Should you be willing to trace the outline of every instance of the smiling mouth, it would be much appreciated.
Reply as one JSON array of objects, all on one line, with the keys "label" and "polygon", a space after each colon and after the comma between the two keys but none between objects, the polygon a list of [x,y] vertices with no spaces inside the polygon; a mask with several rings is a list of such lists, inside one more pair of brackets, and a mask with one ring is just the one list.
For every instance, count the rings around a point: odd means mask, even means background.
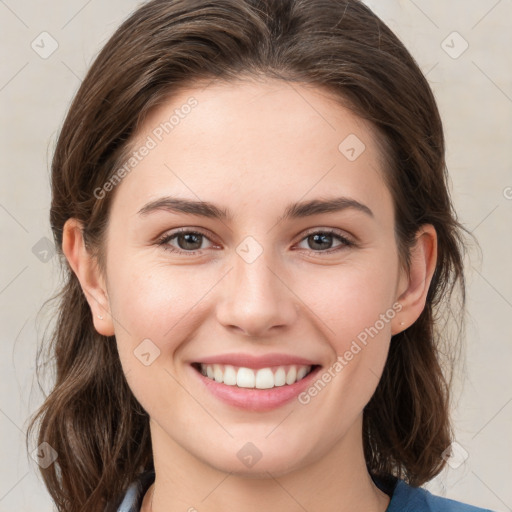
[{"label": "smiling mouth", "polygon": [[214,364],[192,363],[193,368],[204,376],[219,383],[239,388],[258,389],[270,389],[276,387],[289,386],[303,379],[320,365],[285,365],[255,369],[224,364]]}]

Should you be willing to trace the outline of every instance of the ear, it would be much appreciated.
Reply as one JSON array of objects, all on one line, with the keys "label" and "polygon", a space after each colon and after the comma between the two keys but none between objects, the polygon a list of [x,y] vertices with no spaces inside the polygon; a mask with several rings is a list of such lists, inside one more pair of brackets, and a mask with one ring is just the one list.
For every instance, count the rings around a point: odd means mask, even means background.
[{"label": "ear", "polygon": [[435,228],[430,224],[425,224],[417,231],[415,243],[411,250],[410,270],[402,269],[397,290],[397,297],[396,302],[402,305],[399,313],[394,319],[392,326],[392,335],[396,334],[404,330],[414,323],[422,312],[425,306],[428,291],[436,267],[437,259],[437,234]]},{"label": "ear", "polygon": [[63,252],[68,262],[78,279],[91,310],[94,326],[98,333],[106,336],[110,336],[114,335],[114,327],[110,311],[110,306],[107,293],[106,284],[97,264],[97,260],[86,249],[83,237],[82,226],[81,222],[76,219],[72,218],[66,221],[63,230],[63,239],[62,246]]}]

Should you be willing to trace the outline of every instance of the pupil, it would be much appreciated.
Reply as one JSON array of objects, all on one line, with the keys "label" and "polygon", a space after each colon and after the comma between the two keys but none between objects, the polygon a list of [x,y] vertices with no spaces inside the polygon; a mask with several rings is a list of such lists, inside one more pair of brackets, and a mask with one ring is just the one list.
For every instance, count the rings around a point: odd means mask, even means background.
[{"label": "pupil", "polygon": [[[186,234],[180,235],[180,240],[184,240],[184,244],[178,244],[180,245],[182,249],[198,249],[201,245],[200,241],[200,237],[203,235],[192,233],[188,233]],[[198,239],[199,241],[199,247],[190,247],[190,244],[194,245],[194,244],[198,245]]]},{"label": "pupil", "polygon": [[318,247],[314,247],[314,249],[326,249],[325,245],[321,245],[327,243],[328,246],[330,246],[332,235],[326,234],[316,234],[309,238],[313,238],[313,244],[317,244],[320,246]]}]

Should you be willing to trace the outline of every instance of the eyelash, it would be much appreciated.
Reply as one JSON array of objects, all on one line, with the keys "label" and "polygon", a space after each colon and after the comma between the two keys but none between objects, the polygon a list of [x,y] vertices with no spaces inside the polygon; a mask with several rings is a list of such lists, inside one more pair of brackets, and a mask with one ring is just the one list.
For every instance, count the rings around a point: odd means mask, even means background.
[{"label": "eyelash", "polygon": [[[201,235],[209,240],[209,236],[200,230],[192,230],[185,228],[183,228],[171,233],[167,233],[157,240],[157,245],[162,247],[163,249],[172,253],[194,255],[203,251],[203,250],[188,251],[180,249],[177,249],[169,244],[170,241],[181,234],[190,234]],[[331,235],[343,243],[340,246],[323,251],[306,250],[308,254],[312,254],[316,256],[324,253],[331,254],[339,251],[347,247],[355,246],[356,244],[344,236],[339,234],[335,229],[325,229],[308,232],[299,242],[299,243],[311,236],[317,234]]]}]

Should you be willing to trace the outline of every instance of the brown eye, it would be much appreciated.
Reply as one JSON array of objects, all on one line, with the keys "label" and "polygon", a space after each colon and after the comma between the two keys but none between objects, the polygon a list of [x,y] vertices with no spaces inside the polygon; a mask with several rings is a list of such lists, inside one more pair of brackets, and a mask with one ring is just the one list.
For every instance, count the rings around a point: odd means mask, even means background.
[{"label": "brown eye", "polygon": [[318,250],[327,249],[331,248],[333,241],[333,235],[329,234],[320,234],[316,233],[318,234],[308,235],[307,239],[309,243],[309,247],[314,250]]},{"label": "brown eye", "polygon": [[191,254],[195,254],[195,252],[206,248],[202,246],[204,239],[209,240],[205,234],[196,231],[184,230],[183,230],[167,234],[158,241],[158,245],[171,252]]},{"label": "brown eye", "polygon": [[[308,246],[305,248],[310,250],[310,252],[316,253],[327,252],[331,253],[349,246],[355,245],[354,243],[344,236],[332,230],[326,230],[324,231],[318,231],[307,234],[307,236],[301,240],[301,242],[306,241]],[[337,239],[338,243],[337,245],[333,245]]]},{"label": "brown eye", "polygon": [[202,242],[202,235],[198,233],[181,233],[175,236],[178,245],[180,249],[187,250],[196,250],[201,248]]}]

